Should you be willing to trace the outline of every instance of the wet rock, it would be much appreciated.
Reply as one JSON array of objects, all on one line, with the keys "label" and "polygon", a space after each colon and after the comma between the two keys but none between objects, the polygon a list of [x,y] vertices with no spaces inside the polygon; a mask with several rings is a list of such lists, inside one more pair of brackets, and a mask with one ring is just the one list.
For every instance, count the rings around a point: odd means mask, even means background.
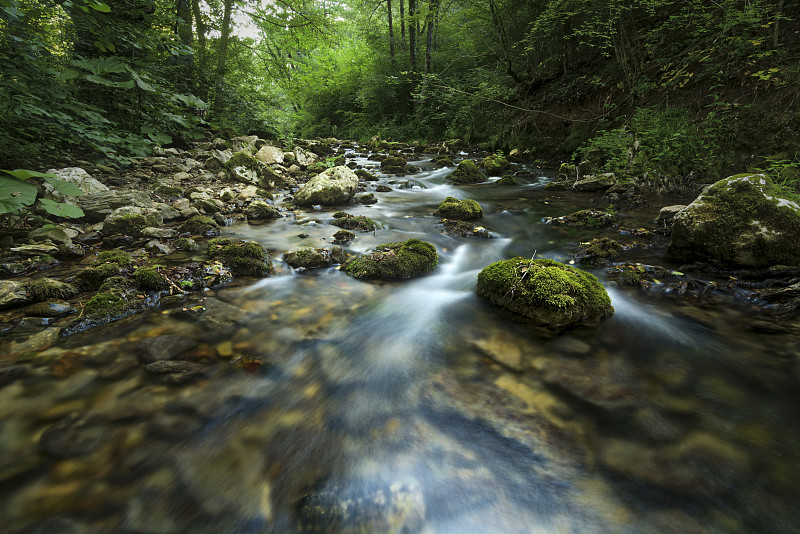
[{"label": "wet rock", "polygon": [[48,326],[54,322],[54,318],[38,317],[23,317],[18,323],[19,328],[42,328]]},{"label": "wet rock", "polygon": [[306,248],[286,254],[284,261],[293,268],[302,270],[319,268],[329,266],[335,263],[343,263],[347,258],[347,254],[342,248],[337,246],[331,250],[320,248]]},{"label": "wet rock", "polygon": [[142,232],[142,236],[145,237],[160,239],[170,239],[176,236],[177,234],[176,230],[171,228],[155,227],[146,227]]},{"label": "wet rock", "polygon": [[378,200],[373,193],[364,194],[359,196],[355,199],[359,204],[368,205],[377,204]]},{"label": "wet rock", "polygon": [[750,462],[747,455],[730,444],[720,440],[711,434],[695,432],[678,444],[658,448],[646,446],[640,443],[622,440],[607,440],[600,453],[600,461],[605,467],[622,474],[648,483],[666,490],[697,497],[712,497],[733,489],[748,478],[750,470]]},{"label": "wet rock", "polygon": [[244,183],[256,185],[261,185],[265,176],[273,174],[269,168],[258,160],[244,152],[237,152],[224,163],[224,167],[228,170],[231,180]]},{"label": "wet rock", "polygon": [[594,239],[587,243],[580,243],[578,251],[574,257],[575,261],[580,263],[599,264],[606,264],[618,257],[623,248],[621,244],[612,238],[603,237]]},{"label": "wet rock", "polygon": [[654,224],[667,227],[671,225],[677,213],[684,209],[687,205],[672,205],[670,206],[666,206],[661,208],[658,214],[654,220]]},{"label": "wet rock", "polygon": [[143,191],[123,191],[115,190],[79,196],[77,200],[81,208],[84,212],[87,220],[94,222],[102,221],[109,215],[119,208],[127,206],[132,206],[142,208],[150,208],[152,205],[149,195]]},{"label": "wet rock", "polygon": [[273,272],[273,268],[269,256],[259,243],[252,241],[235,240],[226,238],[218,238],[208,241],[207,251],[211,259],[218,259],[235,275],[267,276]]},{"label": "wet rock", "polygon": [[558,329],[577,324],[593,323],[611,316],[614,312],[610,299],[605,289],[596,277],[586,272],[549,259],[533,260],[515,258],[494,263],[480,271],[475,292],[495,305],[526,317],[538,324]]},{"label": "wet rock", "polygon": [[520,372],[524,370],[526,357],[531,355],[530,347],[522,345],[518,337],[507,332],[501,331],[497,331],[492,333],[489,337],[478,339],[473,341],[473,345],[489,358],[513,371]]},{"label": "wet rock", "polygon": [[304,531],[344,534],[353,534],[365,532],[417,532],[422,529],[426,513],[424,497],[417,483],[413,482],[398,482],[382,487],[364,487],[360,484],[355,485],[356,490],[330,485],[322,489],[312,491],[300,499],[297,505],[300,524]]},{"label": "wet rock", "polygon": [[171,440],[182,440],[188,438],[197,434],[203,428],[203,421],[193,416],[185,414],[158,414],[148,426],[148,432],[153,438]]},{"label": "wet rock", "polygon": [[378,177],[363,169],[357,169],[353,172],[363,181],[372,182],[380,180]]},{"label": "wet rock", "polygon": [[434,246],[429,243],[415,239],[411,239],[404,242],[383,244],[375,248],[375,252],[360,257],[346,263],[343,267],[344,272],[352,277],[363,280],[386,280],[410,278],[424,274],[433,270],[438,262],[438,255]]},{"label": "wet rock", "polygon": [[11,366],[0,367],[0,387],[3,387],[15,381],[30,375],[31,371],[30,367],[23,365],[9,365]]},{"label": "wet rock", "polygon": [[265,145],[258,150],[254,157],[258,160],[267,165],[280,164],[284,164],[284,153],[282,149],[269,145]]},{"label": "wet rock", "polygon": [[188,374],[203,375],[209,368],[208,366],[194,362],[170,360],[158,360],[146,365],[145,369],[150,372],[158,374]]},{"label": "wet rock", "polygon": [[675,215],[673,222],[672,237],[667,253],[670,258],[685,260],[699,259],[723,267],[765,267],[775,265],[800,266],[800,249],[796,245],[800,240],[800,205],[783,197],[781,192],[765,174],[740,174],[719,181],[709,187],[694,201]]},{"label": "wet rock", "polygon": [[18,255],[27,257],[44,256],[55,255],[59,253],[58,247],[48,241],[44,243],[29,245],[24,245],[16,247],[12,247],[8,250],[13,253]]},{"label": "wet rock", "polygon": [[582,179],[573,184],[573,190],[581,192],[603,192],[608,190],[617,183],[613,173],[607,173],[605,174],[583,176]]},{"label": "wet rock", "polygon": [[107,216],[104,222],[103,231],[105,235],[121,234],[131,236],[141,236],[144,229],[148,227],[160,227],[163,223],[163,218],[159,210],[151,208],[142,208],[134,206],[126,206],[117,209]]},{"label": "wet rock", "polygon": [[54,227],[49,228],[37,228],[28,233],[29,238],[36,242],[44,241],[47,240],[57,245],[64,244],[71,244],[72,240],[68,234],[62,228]]},{"label": "wet rock", "polygon": [[188,233],[192,235],[208,236],[219,235],[219,224],[209,217],[199,215],[195,215],[186,221],[180,228],[180,233]]},{"label": "wet rock", "polygon": [[280,211],[274,206],[264,201],[258,200],[253,200],[246,209],[247,220],[277,219],[282,217]]},{"label": "wet rock", "polygon": [[74,242],[83,245],[90,246],[98,243],[102,241],[103,236],[99,232],[95,231],[83,233],[72,239]]},{"label": "wet rock", "polygon": [[198,345],[197,340],[177,335],[165,335],[141,340],[138,346],[139,358],[144,362],[149,363],[164,360],[171,360],[190,349]]},{"label": "wet rock", "polygon": [[394,190],[390,187],[386,185],[378,185],[376,188],[376,192],[390,192]]},{"label": "wet rock", "polygon": [[509,163],[507,159],[501,155],[497,154],[492,154],[482,159],[479,166],[490,176],[501,176],[509,167]]},{"label": "wet rock", "polygon": [[482,226],[478,226],[472,223],[467,221],[448,219],[442,219],[440,222],[442,229],[449,235],[460,237],[469,237],[490,238],[492,237],[489,231]]},{"label": "wet rock", "polygon": [[453,197],[448,197],[440,203],[433,215],[449,219],[462,220],[471,220],[481,218],[483,214],[482,208],[475,200],[469,199],[460,200]]},{"label": "wet rock", "polygon": [[39,440],[39,450],[43,453],[55,458],[62,459],[79,457],[90,453],[98,447],[107,433],[105,428],[92,424],[78,413],[72,413],[44,431]]},{"label": "wet rock", "polygon": [[212,198],[208,198],[195,201],[193,205],[198,211],[206,213],[211,215],[226,211],[226,206],[221,200]]},{"label": "wet rock", "polygon": [[9,280],[0,280],[0,309],[5,309],[19,306],[31,302],[32,298],[28,294],[26,287],[26,284]]},{"label": "wet rock", "polygon": [[167,245],[158,240],[151,240],[145,244],[145,250],[152,255],[166,255],[171,253],[172,249]]},{"label": "wet rock", "polygon": [[365,216],[354,216],[341,211],[334,214],[334,220],[330,223],[333,225],[344,229],[365,232],[373,231],[381,227],[381,225],[375,221]]},{"label": "wet rock", "polygon": [[340,230],[335,232],[333,236],[334,240],[333,242],[338,244],[342,244],[350,242],[355,238],[355,233],[348,230]]},{"label": "wet rock", "polygon": [[634,430],[644,439],[652,442],[661,443],[675,442],[684,436],[684,428],[674,420],[666,416],[658,409],[651,406],[647,406],[636,410],[631,419],[631,424]]},{"label": "wet rock", "polygon": [[456,169],[446,177],[446,182],[457,185],[480,183],[485,181],[485,177],[476,164],[474,160],[466,159],[459,163]]},{"label": "wet rock", "polygon": [[45,302],[41,302],[28,307],[24,310],[27,316],[38,317],[47,317],[52,318],[61,317],[76,312],[75,308],[67,302],[61,301],[49,301]]},{"label": "wet rock", "polygon": [[296,205],[303,206],[321,205],[326,206],[347,203],[357,191],[358,185],[358,178],[352,170],[345,166],[337,166],[323,171],[308,181],[295,195],[293,200]]},{"label": "wet rock", "polygon": [[567,215],[559,217],[545,217],[545,223],[560,226],[568,226],[586,228],[601,228],[613,226],[618,222],[619,218],[618,214],[611,212],[588,209],[583,210]]}]

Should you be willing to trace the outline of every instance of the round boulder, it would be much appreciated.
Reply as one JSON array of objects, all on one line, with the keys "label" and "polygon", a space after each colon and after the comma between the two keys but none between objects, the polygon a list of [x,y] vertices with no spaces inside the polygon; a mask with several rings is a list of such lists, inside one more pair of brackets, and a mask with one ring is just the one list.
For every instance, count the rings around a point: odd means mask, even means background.
[{"label": "round boulder", "polygon": [[600,281],[591,274],[550,259],[530,260],[519,257],[497,262],[485,267],[478,275],[476,293],[499,307],[527,317],[538,324],[554,328],[561,328],[584,323],[591,323],[610,317],[614,312],[610,298]]},{"label": "round boulder", "polygon": [[800,265],[800,248],[796,247],[800,240],[800,205],[783,197],[780,191],[768,177],[762,174],[740,174],[720,180],[709,187],[687,207],[676,214],[673,220],[672,239],[666,254],[671,258],[681,260],[703,260],[722,267],[766,267],[780,264],[792,266]]},{"label": "round boulder", "polygon": [[321,205],[326,206],[347,203],[357,191],[359,179],[357,175],[349,168],[343,165],[327,169],[310,179],[294,196],[294,203],[299,206]]},{"label": "round boulder", "polygon": [[485,177],[478,167],[474,160],[469,159],[461,161],[455,170],[446,177],[447,182],[456,185],[480,183],[485,181]]},{"label": "round boulder", "polygon": [[432,244],[415,239],[411,239],[404,242],[384,244],[376,247],[375,252],[357,258],[345,264],[344,269],[345,273],[354,278],[365,280],[387,280],[411,278],[432,271],[438,262],[438,253]]}]

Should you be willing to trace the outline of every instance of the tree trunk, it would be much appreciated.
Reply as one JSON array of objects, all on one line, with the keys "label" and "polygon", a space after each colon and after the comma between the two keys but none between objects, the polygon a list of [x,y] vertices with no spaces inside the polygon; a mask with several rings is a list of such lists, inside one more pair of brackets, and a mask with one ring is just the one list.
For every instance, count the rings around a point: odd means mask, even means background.
[{"label": "tree trunk", "polygon": [[412,82],[412,86],[414,85],[417,59],[416,54],[416,42],[417,32],[415,29],[416,24],[413,18],[416,12],[416,4],[417,0],[408,0],[408,9],[410,21],[408,26],[409,42],[409,57]]},{"label": "tree trunk", "polygon": [[388,20],[389,39],[389,43],[391,63],[391,68],[393,74],[396,71],[394,42],[392,5],[391,0],[387,0]]},{"label": "tree trunk", "polygon": [[777,48],[779,41],[779,29],[780,21],[782,14],[784,4],[784,0],[779,0],[778,3],[775,14],[774,22],[773,41],[773,48]]},{"label": "tree trunk", "polygon": [[[405,0],[399,0],[400,12],[401,36],[401,50],[406,51],[406,42],[405,21],[405,17],[404,4]],[[410,3],[413,0],[409,0]]]},{"label": "tree trunk", "polygon": [[200,54],[205,54],[206,48],[206,39],[207,29],[203,20],[199,4],[199,0],[192,0],[191,3],[198,44],[199,43]]},{"label": "tree trunk", "polygon": [[428,13],[426,19],[427,32],[426,43],[425,70],[425,74],[428,75],[431,73],[432,64],[432,56],[434,29],[434,25],[438,8],[439,0],[431,0]]},{"label": "tree trunk", "polygon": [[[502,50],[506,63],[506,73],[513,79],[515,83],[521,83],[521,80],[513,68],[510,52],[510,47],[504,27],[500,19],[494,2],[489,3],[493,23],[498,34]],[[566,48],[566,40],[564,45]]]},{"label": "tree trunk", "polygon": [[192,7],[189,0],[176,0],[176,11],[177,19],[175,23],[175,32],[178,36],[181,42],[185,45],[190,45],[193,43],[192,26]]},{"label": "tree trunk", "polygon": [[220,41],[218,53],[218,59],[215,79],[216,93],[214,97],[213,114],[215,117],[221,112],[222,106],[222,100],[221,95],[226,68],[227,50],[230,36],[231,24],[231,17],[234,0],[224,0],[224,7]]}]

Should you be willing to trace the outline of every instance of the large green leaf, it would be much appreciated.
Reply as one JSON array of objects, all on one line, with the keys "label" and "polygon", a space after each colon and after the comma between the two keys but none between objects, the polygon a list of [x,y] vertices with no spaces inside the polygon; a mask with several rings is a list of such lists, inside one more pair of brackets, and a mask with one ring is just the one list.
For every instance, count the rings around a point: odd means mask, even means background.
[{"label": "large green leaf", "polygon": [[81,208],[67,203],[58,203],[48,199],[40,199],[39,202],[41,207],[50,214],[52,215],[70,218],[79,218],[84,216],[84,213]]},{"label": "large green leaf", "polygon": [[33,203],[36,199],[37,189],[35,185],[13,178],[5,176],[0,176],[0,213],[5,213],[14,212]]},{"label": "large green leaf", "polygon": [[16,169],[12,171],[6,170],[1,171],[11,175],[20,180],[26,180],[33,177],[40,178],[60,178],[56,175],[51,173],[41,173],[36,171],[32,171],[27,169]]},{"label": "large green leaf", "polygon": [[83,192],[80,187],[75,184],[56,177],[48,176],[44,176],[43,179],[54,187],[59,192],[68,196],[77,196],[83,194]]}]

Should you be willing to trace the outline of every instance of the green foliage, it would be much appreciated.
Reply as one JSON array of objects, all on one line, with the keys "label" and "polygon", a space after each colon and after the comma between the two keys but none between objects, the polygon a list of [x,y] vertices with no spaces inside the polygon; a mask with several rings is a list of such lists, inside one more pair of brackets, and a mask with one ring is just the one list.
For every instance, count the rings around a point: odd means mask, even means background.
[{"label": "green foliage", "polygon": [[[37,187],[25,180],[32,178],[39,178],[53,186],[55,190],[65,195],[72,196],[82,195],[83,191],[76,185],[66,181],[53,174],[42,173],[25,169],[17,169],[12,171],[0,170],[12,177],[0,176],[0,214],[17,212],[23,208],[30,206],[36,201]],[[48,214],[70,218],[79,218],[85,215],[79,207],[66,203],[59,203],[49,199],[41,198],[38,203]]]}]

